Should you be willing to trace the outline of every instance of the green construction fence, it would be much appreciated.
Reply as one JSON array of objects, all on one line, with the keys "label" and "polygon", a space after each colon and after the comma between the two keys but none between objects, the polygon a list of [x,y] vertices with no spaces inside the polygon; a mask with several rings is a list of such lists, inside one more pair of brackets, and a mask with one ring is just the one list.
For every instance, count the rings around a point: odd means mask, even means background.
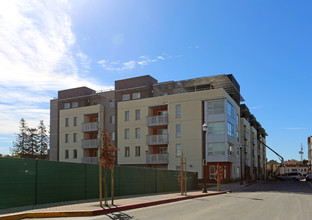
[{"label": "green construction fence", "polygon": [[[0,158],[0,209],[58,202],[94,199],[99,197],[99,169],[98,165],[60,162],[41,160],[6,158]],[[115,166],[114,171],[114,196],[119,196],[145,194],[180,191],[180,186],[177,180],[180,172],[176,171],[134,167],[119,166]],[[197,180],[197,174],[192,172],[187,172],[187,189],[190,190],[196,186]],[[107,169],[107,178],[108,196],[110,196],[111,188],[111,171]],[[101,190],[104,196],[104,183]],[[101,174],[104,178],[104,167]]]}]

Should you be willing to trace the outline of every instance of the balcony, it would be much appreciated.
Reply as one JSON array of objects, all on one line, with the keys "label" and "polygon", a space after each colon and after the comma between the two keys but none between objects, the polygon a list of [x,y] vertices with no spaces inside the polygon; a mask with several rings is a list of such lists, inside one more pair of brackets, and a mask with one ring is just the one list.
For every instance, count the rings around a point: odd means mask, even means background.
[{"label": "balcony", "polygon": [[147,138],[147,145],[167,145],[168,143],[168,135],[166,134],[162,135],[148,135]]},{"label": "balcony", "polygon": [[157,116],[151,116],[147,117],[147,126],[156,126],[167,125],[168,123],[168,115],[161,115]]},{"label": "balcony", "polygon": [[150,154],[146,155],[146,163],[149,164],[168,164],[168,154]]},{"label": "balcony", "polygon": [[95,164],[99,163],[98,162],[98,157],[83,157],[82,159],[82,163]]},{"label": "balcony", "polygon": [[82,132],[87,132],[98,131],[98,122],[93,122],[91,123],[83,123],[82,126]]},{"label": "balcony", "polygon": [[82,148],[85,149],[98,148],[98,143],[99,145],[98,139],[89,139],[85,140],[82,140]]}]

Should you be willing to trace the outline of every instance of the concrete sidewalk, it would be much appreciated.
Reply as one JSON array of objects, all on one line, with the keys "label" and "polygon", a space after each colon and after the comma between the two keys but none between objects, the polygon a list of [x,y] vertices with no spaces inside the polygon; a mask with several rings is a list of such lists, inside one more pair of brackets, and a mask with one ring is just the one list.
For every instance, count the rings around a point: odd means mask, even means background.
[{"label": "concrete sidewalk", "polygon": [[224,194],[233,191],[238,191],[249,185],[245,184],[241,185],[238,183],[233,183],[229,184],[225,184],[220,187],[222,191],[218,192],[216,191],[216,187],[208,188],[208,193],[203,193],[200,191],[189,191],[186,196],[179,193],[169,193],[146,195],[138,195],[123,197],[115,197],[114,205],[110,205],[112,201],[108,200],[109,207],[100,208],[98,199],[94,200],[80,201],[57,203],[24,207],[5,209],[0,210],[0,219],[15,220],[15,219],[32,218],[55,217],[91,216],[93,216],[112,212],[116,212],[131,209],[167,203],[189,199]]}]

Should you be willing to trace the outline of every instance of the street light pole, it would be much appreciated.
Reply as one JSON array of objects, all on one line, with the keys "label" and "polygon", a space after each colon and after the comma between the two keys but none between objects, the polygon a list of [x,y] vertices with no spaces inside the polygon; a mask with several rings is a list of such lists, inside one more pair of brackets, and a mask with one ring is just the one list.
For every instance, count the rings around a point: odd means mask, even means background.
[{"label": "street light pole", "polygon": [[206,133],[208,129],[208,126],[206,122],[202,125],[203,137],[203,158],[204,156],[203,163],[203,170],[204,174],[203,176],[204,182],[203,186],[202,193],[207,193],[206,184],[206,162],[207,164],[206,157]]}]

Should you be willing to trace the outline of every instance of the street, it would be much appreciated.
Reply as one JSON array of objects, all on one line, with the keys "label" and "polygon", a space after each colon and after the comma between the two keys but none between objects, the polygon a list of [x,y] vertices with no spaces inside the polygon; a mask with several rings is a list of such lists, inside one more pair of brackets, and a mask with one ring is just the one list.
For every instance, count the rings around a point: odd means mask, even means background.
[{"label": "street", "polygon": [[[281,182],[267,182],[254,185],[247,187],[239,192],[235,192],[222,195],[205,197],[155,206],[114,213],[99,216],[87,217],[65,218],[69,220],[74,219],[126,219],[146,219],[150,220],[157,219],[166,219],[170,220],[177,219],[229,219],[234,220],[239,219],[248,220],[263,219],[267,220],[274,219],[310,219],[312,214],[311,203],[312,205],[312,184],[304,181],[283,181]],[[49,218],[52,219],[60,219],[58,218]]]}]

